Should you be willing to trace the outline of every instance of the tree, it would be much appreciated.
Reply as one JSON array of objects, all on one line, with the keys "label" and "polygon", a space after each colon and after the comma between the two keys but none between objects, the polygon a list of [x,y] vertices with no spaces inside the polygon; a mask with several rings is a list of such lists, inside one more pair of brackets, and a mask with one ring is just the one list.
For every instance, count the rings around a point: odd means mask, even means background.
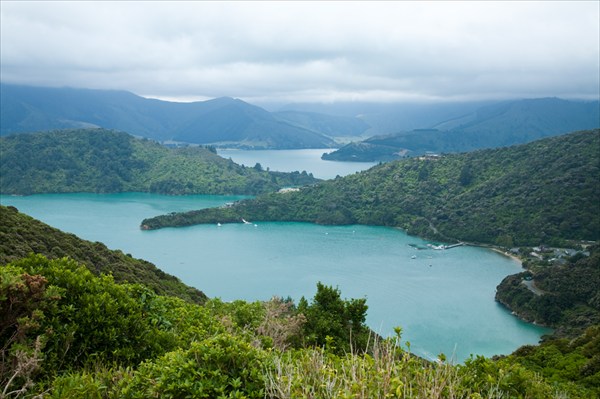
[{"label": "tree", "polygon": [[343,300],[339,289],[317,282],[317,292],[309,305],[304,297],[299,301],[298,310],[306,316],[306,323],[304,327],[305,336],[308,344],[319,346],[326,346],[335,352],[355,352],[366,351],[370,330],[365,324],[367,310],[366,299],[357,299]]},{"label": "tree", "polygon": [[467,186],[472,182],[473,178],[473,176],[471,166],[469,163],[465,163],[462,168],[460,174],[459,181],[462,186]]}]

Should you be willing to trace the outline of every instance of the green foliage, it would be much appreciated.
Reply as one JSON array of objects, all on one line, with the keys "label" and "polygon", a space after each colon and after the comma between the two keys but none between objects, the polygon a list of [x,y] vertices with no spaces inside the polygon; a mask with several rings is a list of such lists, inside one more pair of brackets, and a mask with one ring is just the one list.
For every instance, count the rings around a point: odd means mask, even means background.
[{"label": "green foliage", "polygon": [[[476,398],[491,397],[524,398],[564,398],[564,386],[548,383],[535,372],[515,363],[499,361],[493,361],[480,356],[466,360],[464,365],[458,367],[459,378],[461,388],[474,392],[472,397]],[[588,397],[586,393],[579,391],[580,395],[568,396],[574,398],[583,398]]]},{"label": "green foliage", "polygon": [[571,340],[562,338],[545,341],[540,346],[525,346],[516,351],[511,355],[499,361],[503,364],[518,364],[541,375],[546,380],[560,386],[575,397],[585,392],[591,397],[600,397],[600,323],[589,328],[576,338]]},{"label": "green foliage", "polygon": [[[523,319],[551,326],[556,328],[555,335],[572,337],[580,334],[590,326],[600,324],[600,266],[600,246],[589,247],[590,257],[573,257],[564,265],[558,264],[546,265],[534,271],[530,271],[506,277],[497,288],[496,299],[519,315]],[[525,284],[534,284],[539,293],[529,290]],[[531,281],[524,282],[525,276],[533,276]]]},{"label": "green foliage", "polygon": [[154,358],[176,348],[189,346],[193,342],[223,333],[226,328],[205,308],[178,298],[157,296],[141,285],[116,284],[110,276],[97,277],[84,267],[69,259],[50,260],[40,255],[32,255],[0,268],[0,337],[4,343],[0,355],[0,387],[25,391],[33,386],[34,381],[43,381],[57,375],[64,375],[59,385],[67,388],[74,397],[84,397],[103,385],[90,376],[79,372],[104,364],[126,367],[136,366],[142,361]]},{"label": "green foliage", "polygon": [[363,172],[310,186],[296,192],[266,194],[251,200],[240,201],[230,208],[211,209],[147,219],[142,223],[150,228],[155,228],[203,223],[234,222],[242,218],[264,221],[305,221],[326,224],[350,224],[354,223],[400,227],[413,234],[440,240],[455,240],[494,244],[535,245],[542,243],[556,245],[567,239],[600,240],[600,213],[596,211],[600,198],[600,130],[573,133],[514,147],[443,156],[439,158],[408,159],[380,165]]},{"label": "green foliage", "polygon": [[47,289],[47,281],[43,276],[26,274],[22,268],[10,265],[0,268],[0,341],[2,345],[0,349],[0,397],[7,395],[18,395],[28,390],[33,384],[33,377],[39,370],[41,360],[41,349],[43,344],[39,334],[46,317],[45,312],[52,312],[56,310],[56,302],[60,297],[61,290],[54,287]]},{"label": "green foliage", "polygon": [[[288,301],[275,299],[267,303],[235,301],[230,303],[212,299],[203,307],[172,297],[157,296],[139,285],[118,285],[108,276],[95,277],[87,269],[68,259],[50,260],[37,254],[0,268],[0,296],[2,337],[16,336],[0,357],[11,361],[2,365],[4,391],[27,397],[45,392],[48,398],[145,398],[149,397],[246,398],[294,398],[298,397],[353,398],[395,397],[400,398],[598,398],[599,363],[599,327],[594,327],[574,341],[560,340],[547,342],[538,347],[525,347],[510,356],[494,360],[476,357],[459,366],[448,364],[442,355],[439,362],[428,362],[400,348],[400,328],[396,337],[382,340],[375,336],[367,352],[342,349],[342,339],[353,340],[343,327],[362,325],[366,311],[365,300],[341,300],[339,290],[319,284],[313,301],[301,300],[296,310]],[[288,349],[264,344],[267,336],[273,344],[282,324],[273,320],[290,322],[300,310],[305,310],[307,330],[323,332],[325,344],[315,347]],[[324,320],[342,329],[318,330]],[[24,368],[16,374],[12,361]]]},{"label": "green foliage", "polygon": [[264,398],[264,388],[263,371],[264,353],[237,337],[227,334],[222,334],[197,342],[192,342],[188,349],[180,349],[170,352],[155,360],[142,363],[135,374],[130,385],[125,388],[122,393],[122,398],[143,399],[151,397],[172,398],[192,397],[197,398]]},{"label": "green foliage", "polygon": [[152,317],[151,321],[153,325],[163,326],[171,335],[171,339],[174,339],[177,347],[186,347],[192,342],[204,339],[215,334],[223,333],[227,330],[220,320],[212,313],[208,307],[198,305],[184,301],[181,299],[168,296],[150,296],[145,300],[144,305],[148,312]]},{"label": "green foliage", "polygon": [[147,298],[150,292],[141,286],[115,284],[111,276],[95,277],[89,270],[68,259],[50,260],[40,255],[33,255],[11,264],[13,268],[21,268],[26,274],[42,276],[60,295],[55,306],[47,308],[34,336],[42,334],[45,338],[44,355],[44,369],[49,373],[71,368],[77,368],[92,361],[111,362],[128,365],[136,364],[142,360],[159,354],[172,347],[170,337],[148,317],[142,298]]},{"label": "green foliage", "polygon": [[308,344],[320,347],[325,347],[329,350],[338,353],[367,351],[371,331],[365,324],[367,310],[366,299],[357,299],[343,300],[339,289],[327,286],[319,282],[317,286],[317,291],[310,304],[305,300],[301,300],[297,310],[305,315],[306,321],[304,328],[305,339]]},{"label": "green foliage", "polygon": [[104,244],[97,242],[93,243],[79,238],[72,234],[68,234],[47,225],[27,215],[18,212],[17,208],[0,206],[0,264],[4,264],[27,256],[31,253],[42,254],[51,259],[61,258],[67,256],[85,265],[95,274],[112,274],[116,281],[143,284],[159,294],[167,294],[179,297],[189,301],[200,303],[206,300],[206,295],[200,291],[184,284],[177,278],[164,272],[151,263],[143,260],[133,258],[118,251],[109,250]]},{"label": "green foliage", "polygon": [[85,192],[110,193],[115,192],[149,192],[167,194],[246,194],[253,195],[277,190],[283,187],[298,186],[315,183],[316,179],[304,172],[285,173],[264,171],[260,168],[247,168],[222,158],[209,148],[197,147],[170,149],[145,139],[137,139],[125,133],[102,129],[80,129],[15,135],[0,138],[2,153],[0,161],[0,191],[5,194],[17,194]]},{"label": "green foliage", "polygon": [[291,299],[285,300],[274,296],[271,300],[264,302],[249,302],[238,300],[230,302],[223,302],[219,299],[210,299],[203,307],[210,312],[211,316],[215,318],[230,332],[240,336],[244,336],[256,346],[264,348],[284,350],[290,347],[300,347],[303,339],[303,326],[306,321],[306,317],[296,309]]},{"label": "green foliage", "polygon": [[[492,360],[481,357],[467,361],[465,365],[455,366],[444,361],[428,362],[412,355],[400,347],[399,337],[375,342],[372,353],[338,355],[319,348],[315,348],[272,354],[273,368],[267,369],[266,378],[267,398],[429,398],[433,399],[478,398],[524,398],[537,399],[564,398],[563,391],[545,380],[533,371],[517,364],[499,364]],[[592,391],[583,389],[571,392],[570,398],[588,398]]]},{"label": "green foliage", "polygon": [[126,369],[112,369],[98,368],[92,371],[80,370],[67,372],[59,376],[52,381],[50,390],[45,397],[49,399],[122,399],[122,388],[126,386],[131,382],[132,373]]}]

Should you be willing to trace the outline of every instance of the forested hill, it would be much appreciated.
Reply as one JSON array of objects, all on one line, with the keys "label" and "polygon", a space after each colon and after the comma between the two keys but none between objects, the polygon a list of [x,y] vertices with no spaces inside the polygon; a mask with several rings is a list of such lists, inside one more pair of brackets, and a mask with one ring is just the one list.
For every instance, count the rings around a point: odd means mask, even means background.
[{"label": "forested hill", "polygon": [[580,334],[587,328],[593,325],[600,326],[600,249],[598,245],[588,246],[589,257],[581,253],[560,262],[549,260],[528,260],[523,264],[528,270],[524,272],[506,277],[497,288],[496,299],[524,320],[553,327],[555,336],[572,338]]},{"label": "forested hill", "polygon": [[0,138],[1,157],[0,162],[0,193],[25,195],[37,193],[95,192],[103,193],[135,191],[169,194],[246,194],[253,195],[275,190],[284,187],[314,183],[316,179],[304,172],[285,173],[263,171],[261,167],[243,167],[221,157],[208,148],[194,147],[171,149],[145,139],[138,139],[126,133],[102,129],[81,129],[14,135]]},{"label": "forested hill", "polygon": [[298,191],[279,194],[275,193],[240,202],[229,208],[209,209],[147,219],[142,222],[142,227],[150,229],[201,223],[238,222],[242,218],[255,221],[305,221],[326,224],[364,224],[402,227],[412,234],[443,240],[456,240],[496,244],[504,246],[550,244],[566,239],[600,239],[600,214],[597,207],[600,202],[600,129],[549,138],[518,146],[437,157],[414,158],[382,164],[363,172],[304,188]]},{"label": "forested hill", "polygon": [[20,212],[14,207],[0,206],[0,266],[25,257],[32,253],[41,254],[51,259],[66,257],[73,259],[85,265],[94,275],[105,274],[112,274],[116,282],[141,283],[159,294],[176,296],[191,302],[202,303],[207,299],[206,295],[197,289],[186,285],[177,278],[164,272],[151,263],[144,260],[134,258],[119,251],[109,250],[103,243],[86,241],[75,236],[61,231]]}]

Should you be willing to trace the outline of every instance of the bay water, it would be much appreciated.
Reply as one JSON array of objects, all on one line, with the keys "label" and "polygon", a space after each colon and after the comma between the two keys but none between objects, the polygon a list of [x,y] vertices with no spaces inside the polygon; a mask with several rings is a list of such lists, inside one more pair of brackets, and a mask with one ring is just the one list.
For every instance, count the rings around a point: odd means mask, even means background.
[{"label": "bay water", "polygon": [[367,169],[376,164],[375,162],[346,162],[328,161],[320,159],[322,154],[334,151],[333,149],[314,149],[292,150],[249,150],[227,149],[217,149],[217,154],[224,158],[229,158],[239,164],[249,167],[253,167],[258,163],[265,169],[282,172],[305,171],[320,179],[332,179],[338,176],[343,176]]},{"label": "bay water", "polygon": [[159,268],[204,291],[207,295],[225,300],[266,300],[276,295],[297,300],[302,296],[311,299],[319,281],[339,288],[344,298],[367,298],[369,327],[385,336],[390,335],[395,326],[401,326],[413,352],[434,359],[440,352],[461,362],[471,354],[491,355],[509,353],[523,344],[535,344],[547,330],[519,320],[494,300],[495,288],[505,276],[521,271],[520,263],[484,248],[463,246],[447,250],[434,250],[427,247],[428,242],[397,229],[371,226],[322,226],[305,223],[266,223],[206,225],[148,231],[139,230],[142,219],[166,213],[216,206],[245,197],[217,196],[167,196],[139,193],[115,194],[46,194],[23,197],[1,196],[0,201],[55,227],[87,240],[103,242],[109,247],[155,263]]}]

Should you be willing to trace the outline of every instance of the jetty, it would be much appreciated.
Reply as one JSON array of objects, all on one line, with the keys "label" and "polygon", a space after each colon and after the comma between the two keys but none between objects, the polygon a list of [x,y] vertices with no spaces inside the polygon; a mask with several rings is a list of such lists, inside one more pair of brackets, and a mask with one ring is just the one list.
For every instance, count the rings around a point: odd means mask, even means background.
[{"label": "jetty", "polygon": [[440,245],[438,246],[430,244],[427,244],[427,246],[435,250],[444,250],[453,248],[465,245],[465,243],[464,242],[460,242],[455,244],[449,245]]}]

